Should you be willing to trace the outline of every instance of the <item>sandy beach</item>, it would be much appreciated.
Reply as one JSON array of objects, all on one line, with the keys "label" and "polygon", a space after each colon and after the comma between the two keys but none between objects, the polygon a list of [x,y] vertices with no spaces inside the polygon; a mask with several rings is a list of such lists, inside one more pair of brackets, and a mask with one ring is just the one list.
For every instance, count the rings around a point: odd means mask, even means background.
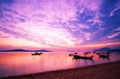
[{"label": "sandy beach", "polygon": [[120,79],[120,61],[116,61],[118,62],[113,62],[97,65],[91,66],[78,68],[72,69],[59,70],[55,71],[45,72],[41,73],[27,74],[18,76],[14,76],[1,78],[0,79]]}]

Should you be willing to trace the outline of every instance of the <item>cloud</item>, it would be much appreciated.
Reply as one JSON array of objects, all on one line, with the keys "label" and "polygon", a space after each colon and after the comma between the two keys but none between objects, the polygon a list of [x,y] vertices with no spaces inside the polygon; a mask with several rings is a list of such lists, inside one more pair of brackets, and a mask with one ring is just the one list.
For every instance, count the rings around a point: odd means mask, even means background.
[{"label": "cloud", "polygon": [[84,33],[84,38],[85,36],[86,40],[90,40],[91,38],[91,34],[87,33]]},{"label": "cloud", "polygon": [[93,26],[97,24],[100,26],[104,23],[103,22],[100,18],[103,16],[100,12],[99,12],[95,13],[96,14],[92,17],[94,18],[91,18],[85,21],[88,23],[89,23]]},{"label": "cloud", "polygon": [[[74,45],[74,43],[75,39],[70,36],[68,32],[63,29],[59,29],[47,27],[43,28],[39,28],[35,27],[37,28],[34,27],[33,29],[25,30],[22,29],[18,27],[14,27],[14,31],[10,29],[12,29],[13,28],[8,28],[0,27],[0,31],[2,31],[4,33],[11,35],[11,36],[16,38],[17,39],[21,39],[19,38],[25,39],[29,41],[31,41],[42,44],[43,46],[44,44],[50,46],[48,45],[56,46],[57,43],[59,46],[70,46]],[[41,29],[40,33],[39,31]],[[66,35],[63,34],[66,33]],[[37,30],[34,30],[35,29]]]},{"label": "cloud", "polygon": [[5,33],[1,32],[0,33],[0,39],[5,38],[9,38],[10,36]]},{"label": "cloud", "polygon": [[[117,37],[117,35],[116,31],[111,33],[109,33],[113,30],[118,29],[119,32],[119,30],[118,26],[120,25],[119,20],[119,15],[116,15],[115,11],[119,11],[117,10],[118,5],[116,5],[117,2],[116,1],[113,3],[109,1],[101,0],[103,1],[97,0],[58,0],[60,1],[52,0],[46,0],[48,1],[42,0],[16,0],[9,3],[11,4],[8,8],[8,4],[6,2],[2,2],[2,4],[0,7],[0,22],[1,26],[0,27],[0,31],[4,33],[4,34],[8,34],[12,37],[17,39],[21,39],[31,41],[37,43],[41,45],[54,46],[54,47],[58,46],[67,47],[85,44],[95,43],[96,42],[103,41],[106,39],[101,39],[105,37],[107,39]],[[116,16],[107,17],[111,13],[115,15]],[[117,7],[114,8],[115,4]],[[108,4],[112,5],[114,6],[108,6],[110,5]]]},{"label": "cloud", "polygon": [[119,37],[120,36],[120,32],[117,32],[109,36],[108,37],[108,38],[112,38]]},{"label": "cloud", "polygon": [[116,31],[120,31],[120,27],[119,26],[116,30]]},{"label": "cloud", "polygon": [[[110,17],[116,15],[116,13],[117,11],[120,11],[120,6],[119,5],[120,5],[120,2],[116,3],[115,8],[110,12],[110,15],[109,15]],[[118,13],[120,13],[118,12]],[[119,14],[118,15],[119,15]]]},{"label": "cloud", "polygon": [[[79,7],[77,8],[82,8],[83,6],[84,9],[88,9],[92,11],[95,11],[99,9],[100,7],[99,6],[101,5],[102,1],[91,0],[87,1],[89,0],[77,0],[75,1],[77,6]],[[83,10],[82,12],[84,12]]]},{"label": "cloud", "polygon": [[6,26],[11,25],[9,26],[14,25],[16,25],[16,23],[20,23],[21,21],[21,23],[26,21],[26,19],[29,19],[25,16],[20,14],[14,10],[9,8],[7,8],[3,7],[5,8],[1,7],[1,14],[2,12],[0,21],[3,26],[4,26],[8,25]]},{"label": "cloud", "polygon": [[74,45],[74,43],[75,39],[71,37],[73,36],[70,35],[70,33],[63,29],[57,28],[53,28],[45,26],[47,27],[39,27],[35,26],[37,27],[34,26],[32,29],[31,27],[27,30],[30,32],[34,35],[35,34],[39,35],[43,40],[42,41],[46,43],[44,44],[52,45],[56,45],[57,44],[61,46],[66,46],[64,45],[69,46]]}]

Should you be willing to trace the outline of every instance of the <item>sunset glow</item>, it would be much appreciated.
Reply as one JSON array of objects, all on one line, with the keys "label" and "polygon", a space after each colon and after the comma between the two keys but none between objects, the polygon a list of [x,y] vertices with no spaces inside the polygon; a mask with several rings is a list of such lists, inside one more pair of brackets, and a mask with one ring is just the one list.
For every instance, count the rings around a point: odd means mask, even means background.
[{"label": "sunset glow", "polygon": [[39,49],[43,48],[56,49],[70,49],[79,48],[77,49],[84,48],[97,48],[102,47],[111,46],[115,47],[120,46],[120,1],[118,0],[0,0],[0,49],[12,49],[16,48],[31,49]]}]

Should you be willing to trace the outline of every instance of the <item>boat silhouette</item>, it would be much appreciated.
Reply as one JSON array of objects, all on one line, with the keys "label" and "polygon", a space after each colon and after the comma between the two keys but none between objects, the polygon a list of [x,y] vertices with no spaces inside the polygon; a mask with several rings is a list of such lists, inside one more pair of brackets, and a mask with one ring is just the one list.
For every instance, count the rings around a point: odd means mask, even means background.
[{"label": "boat silhouette", "polygon": [[89,56],[84,56],[76,55],[72,55],[73,57],[73,59],[80,59],[89,60],[93,60],[94,55],[87,57]]},{"label": "boat silhouette", "polygon": [[108,59],[109,60],[110,59],[109,56],[111,55],[107,54],[103,54],[99,53],[98,52],[99,58]]},{"label": "boat silhouette", "polygon": [[41,55],[42,53],[43,52],[40,53],[36,52],[31,55]]}]

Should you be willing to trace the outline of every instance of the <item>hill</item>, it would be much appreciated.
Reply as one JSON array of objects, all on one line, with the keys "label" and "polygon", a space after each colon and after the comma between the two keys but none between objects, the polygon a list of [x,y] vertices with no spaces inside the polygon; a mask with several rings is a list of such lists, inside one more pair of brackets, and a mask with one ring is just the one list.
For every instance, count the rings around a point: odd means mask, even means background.
[{"label": "hill", "polygon": [[93,51],[102,51],[107,52],[105,51],[110,52],[120,52],[120,49],[113,49],[106,47],[104,48],[96,49]]}]

